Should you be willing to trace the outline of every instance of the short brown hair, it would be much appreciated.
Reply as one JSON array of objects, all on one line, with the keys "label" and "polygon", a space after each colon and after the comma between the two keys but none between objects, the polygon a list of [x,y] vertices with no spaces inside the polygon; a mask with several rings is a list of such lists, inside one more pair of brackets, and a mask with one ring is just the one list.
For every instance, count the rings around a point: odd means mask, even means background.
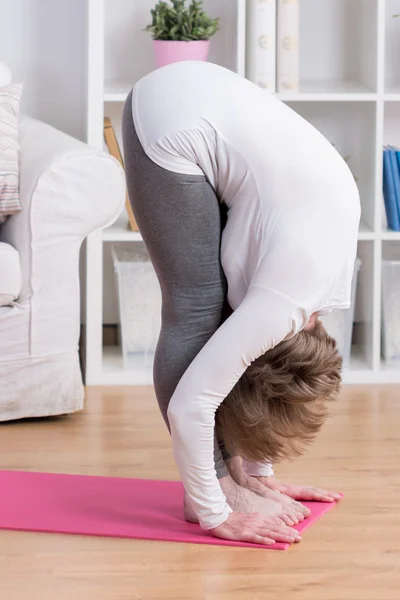
[{"label": "short brown hair", "polygon": [[335,340],[327,334],[319,320],[312,331],[301,331],[291,339],[282,342],[252,363],[218,409],[217,420],[227,448],[246,459],[257,462],[267,460],[276,461],[293,458],[301,454],[305,446],[313,440],[323,424],[327,415],[328,401],[335,398],[340,389],[342,360],[338,352]]}]

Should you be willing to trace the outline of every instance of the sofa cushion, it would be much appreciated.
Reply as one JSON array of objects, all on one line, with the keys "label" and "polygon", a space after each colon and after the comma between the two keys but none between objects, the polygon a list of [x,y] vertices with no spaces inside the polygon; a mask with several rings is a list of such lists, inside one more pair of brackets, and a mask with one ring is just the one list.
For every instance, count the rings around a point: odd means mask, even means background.
[{"label": "sofa cushion", "polygon": [[18,127],[20,98],[22,90],[22,84],[11,84],[0,89],[0,222],[4,221],[7,217],[20,211],[21,207],[19,197],[19,184]]},{"label": "sofa cushion", "polygon": [[21,288],[21,271],[18,251],[10,245],[5,243],[0,243],[0,306],[6,306],[11,304],[18,299]]}]

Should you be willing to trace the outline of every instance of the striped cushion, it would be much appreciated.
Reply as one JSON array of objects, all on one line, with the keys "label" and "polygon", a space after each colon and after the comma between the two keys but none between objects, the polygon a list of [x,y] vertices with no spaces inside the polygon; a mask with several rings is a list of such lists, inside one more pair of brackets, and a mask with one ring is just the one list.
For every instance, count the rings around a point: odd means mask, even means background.
[{"label": "striped cushion", "polygon": [[11,84],[0,89],[0,222],[3,222],[7,216],[14,214],[21,210],[19,195],[19,188],[18,125],[20,98],[22,90],[22,84]]}]

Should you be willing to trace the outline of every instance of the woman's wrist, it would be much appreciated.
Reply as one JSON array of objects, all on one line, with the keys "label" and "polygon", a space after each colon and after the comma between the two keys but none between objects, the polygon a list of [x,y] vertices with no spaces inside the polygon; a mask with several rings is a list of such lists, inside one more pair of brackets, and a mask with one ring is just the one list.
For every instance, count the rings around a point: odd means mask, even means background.
[{"label": "woman's wrist", "polygon": [[272,464],[267,462],[263,463],[258,463],[250,461],[243,459],[243,469],[248,476],[257,477],[274,477],[274,471],[272,467]]},{"label": "woman's wrist", "polygon": [[200,515],[198,518],[201,528],[205,530],[211,530],[216,528],[223,524],[228,519],[229,515],[233,512],[227,503],[225,509],[217,516],[211,518],[209,517],[203,520]]}]

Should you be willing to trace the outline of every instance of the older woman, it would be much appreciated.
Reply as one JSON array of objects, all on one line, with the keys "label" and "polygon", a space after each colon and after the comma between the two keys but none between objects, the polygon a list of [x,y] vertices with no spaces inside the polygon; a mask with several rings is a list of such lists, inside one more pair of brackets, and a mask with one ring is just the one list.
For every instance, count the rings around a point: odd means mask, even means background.
[{"label": "older woman", "polygon": [[[228,70],[209,63],[183,62],[159,69],[138,82],[126,101],[123,123],[124,150],[129,196],[145,243],[159,279],[162,292],[162,327],[154,363],[154,383],[160,409],[171,431],[175,458],[185,487],[187,518],[198,519],[202,527],[223,538],[263,543],[298,540],[298,534],[291,526],[308,515],[305,507],[295,500],[312,499],[334,501],[340,496],[323,490],[281,485],[274,478],[270,462],[298,454],[323,424],[327,403],[339,390],[341,361],[334,343],[316,317],[334,308],[348,309],[360,214],[359,195],[350,170],[329,142],[314,128],[283,103]],[[223,310],[226,298],[231,314]]]}]

